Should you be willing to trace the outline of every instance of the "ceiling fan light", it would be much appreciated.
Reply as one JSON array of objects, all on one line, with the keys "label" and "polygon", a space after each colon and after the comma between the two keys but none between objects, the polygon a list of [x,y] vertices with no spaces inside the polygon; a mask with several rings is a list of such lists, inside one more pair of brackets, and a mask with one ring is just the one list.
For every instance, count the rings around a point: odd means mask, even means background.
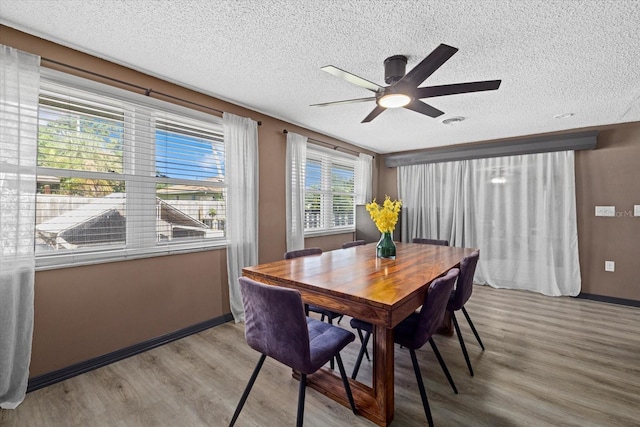
[{"label": "ceiling fan light", "polygon": [[381,107],[390,108],[396,108],[403,107],[407,105],[411,102],[411,98],[407,95],[399,93],[393,93],[391,94],[387,94],[379,98],[377,102]]}]

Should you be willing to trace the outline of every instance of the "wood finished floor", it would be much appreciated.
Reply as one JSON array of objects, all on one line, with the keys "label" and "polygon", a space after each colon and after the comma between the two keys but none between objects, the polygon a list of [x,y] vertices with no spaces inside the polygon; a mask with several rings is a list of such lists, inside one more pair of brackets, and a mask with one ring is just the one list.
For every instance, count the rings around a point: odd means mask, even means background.
[{"label": "wood finished floor", "polygon": [[[487,350],[481,351],[462,315],[459,319],[475,372],[475,378],[469,375],[456,337],[435,336],[436,341],[461,394],[453,394],[429,346],[417,351],[436,426],[640,426],[640,309],[571,298],[551,298],[532,293],[476,286],[467,307]],[[243,326],[228,323],[29,394],[17,410],[0,410],[0,426],[5,427],[74,426],[227,426],[259,355],[244,344]],[[237,426],[286,426],[295,424],[298,382],[291,378],[291,370],[268,358],[238,421]],[[426,423],[408,352],[396,346],[395,418],[392,426],[418,426]],[[372,426],[369,422],[309,388],[305,411],[305,426]],[[358,339],[342,352],[346,369],[350,372],[358,350]],[[364,361],[358,378],[370,380],[371,364]],[[349,327],[345,317],[340,326]]]}]

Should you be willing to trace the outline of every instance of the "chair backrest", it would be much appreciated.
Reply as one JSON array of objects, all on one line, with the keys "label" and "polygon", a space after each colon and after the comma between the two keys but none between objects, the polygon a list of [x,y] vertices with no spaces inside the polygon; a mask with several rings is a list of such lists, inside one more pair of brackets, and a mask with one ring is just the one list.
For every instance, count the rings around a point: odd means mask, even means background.
[{"label": "chair backrest", "polygon": [[412,242],[414,243],[425,244],[437,245],[444,246],[449,246],[449,241],[447,240],[432,239],[422,238],[413,238]]},{"label": "chair backrest", "polygon": [[245,338],[248,345],[259,352],[275,359],[297,371],[306,372],[310,364],[310,352],[309,335],[306,318],[300,293],[296,290],[263,284],[245,277],[240,277],[239,281],[245,313]]},{"label": "chair backrest", "polygon": [[453,298],[448,307],[449,310],[460,310],[469,299],[472,293],[473,287],[473,279],[478,261],[479,257],[479,251],[474,251],[474,252],[462,260],[460,266],[460,273]]},{"label": "chair backrest", "polygon": [[434,280],[429,288],[419,315],[418,325],[413,340],[413,344],[408,347],[416,349],[421,347],[426,343],[442,324],[447,305],[448,300],[451,294],[456,279],[459,273],[458,268],[452,269],[444,276]]},{"label": "chair backrest", "polygon": [[285,252],[284,257],[284,259],[289,259],[306,256],[322,254],[322,250],[320,248],[316,247],[311,247],[313,248],[308,248],[304,249],[296,250]]},{"label": "chair backrest", "polygon": [[367,241],[363,240],[354,240],[356,241],[346,242],[342,245],[343,250],[344,249],[345,249],[356,246],[365,245]]}]

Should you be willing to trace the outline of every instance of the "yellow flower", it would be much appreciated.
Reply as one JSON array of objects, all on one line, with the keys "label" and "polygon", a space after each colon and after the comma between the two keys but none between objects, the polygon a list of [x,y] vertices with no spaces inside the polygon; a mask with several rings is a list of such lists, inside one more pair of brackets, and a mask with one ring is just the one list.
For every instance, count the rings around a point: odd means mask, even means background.
[{"label": "yellow flower", "polygon": [[369,213],[376,226],[381,233],[392,232],[395,228],[398,218],[399,211],[402,204],[400,200],[391,201],[387,195],[382,206],[377,203],[375,199],[370,203],[366,205],[366,209]]}]

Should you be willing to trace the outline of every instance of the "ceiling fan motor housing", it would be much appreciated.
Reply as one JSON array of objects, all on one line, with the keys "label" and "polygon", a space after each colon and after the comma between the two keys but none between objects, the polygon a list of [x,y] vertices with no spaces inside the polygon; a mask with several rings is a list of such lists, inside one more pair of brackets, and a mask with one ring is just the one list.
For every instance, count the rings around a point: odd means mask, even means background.
[{"label": "ceiling fan motor housing", "polygon": [[403,78],[406,72],[407,57],[402,55],[394,55],[384,60],[385,72],[385,82],[388,84],[392,84],[398,81]]}]

